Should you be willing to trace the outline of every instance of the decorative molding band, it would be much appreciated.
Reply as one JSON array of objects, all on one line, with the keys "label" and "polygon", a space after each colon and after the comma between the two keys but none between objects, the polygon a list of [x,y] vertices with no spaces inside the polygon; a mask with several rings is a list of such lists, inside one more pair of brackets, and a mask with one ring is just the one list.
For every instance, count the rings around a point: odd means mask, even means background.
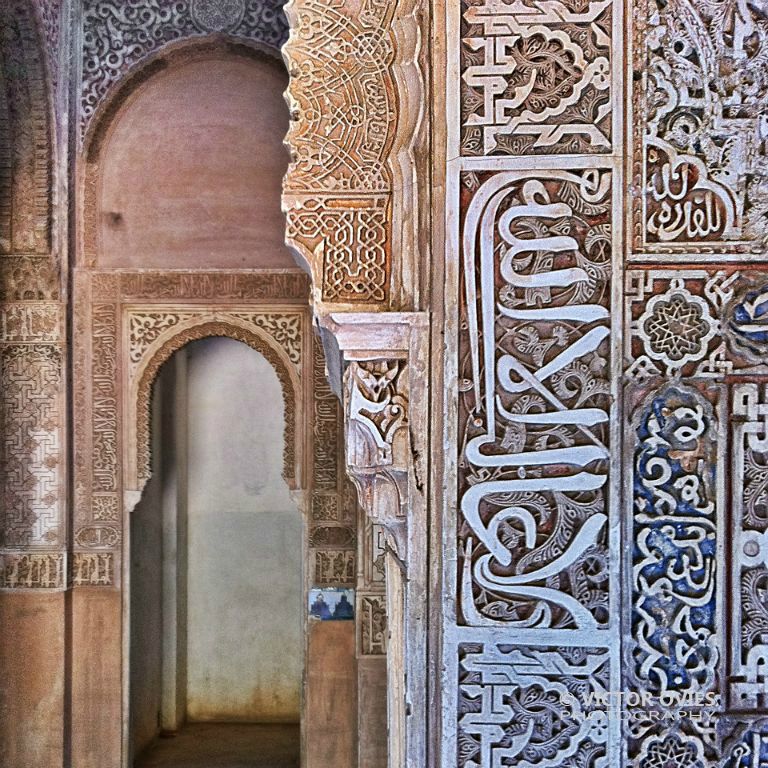
[{"label": "decorative molding band", "polygon": [[0,552],[0,589],[7,590],[18,590],[35,589],[58,590],[66,588],[66,552],[35,552]]}]

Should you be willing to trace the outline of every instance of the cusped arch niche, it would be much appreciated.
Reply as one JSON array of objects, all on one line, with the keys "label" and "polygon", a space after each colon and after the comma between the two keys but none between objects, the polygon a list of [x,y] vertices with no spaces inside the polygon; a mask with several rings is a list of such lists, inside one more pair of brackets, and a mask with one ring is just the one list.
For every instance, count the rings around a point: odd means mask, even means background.
[{"label": "cusped arch niche", "polygon": [[138,62],[107,96],[92,119],[83,143],[83,208],[79,265],[98,268],[205,269],[297,268],[284,240],[285,221],[280,204],[283,178],[290,159],[283,142],[290,118],[283,94],[289,79],[278,50],[260,44],[239,42],[216,36],[182,41]]},{"label": "cusped arch niche", "polygon": [[[302,404],[300,379],[295,367],[282,347],[259,326],[216,314],[199,317],[176,325],[163,333],[137,357],[137,364],[128,380],[129,404],[126,473],[126,488],[142,491],[151,476],[151,407],[153,388],[161,368],[176,352],[192,342],[207,338],[222,337],[242,342],[261,354],[274,369],[281,387],[284,409],[283,476],[291,491],[302,487],[304,480],[304,448],[302,439],[304,411]],[[130,358],[134,357],[134,348],[128,350]]]}]

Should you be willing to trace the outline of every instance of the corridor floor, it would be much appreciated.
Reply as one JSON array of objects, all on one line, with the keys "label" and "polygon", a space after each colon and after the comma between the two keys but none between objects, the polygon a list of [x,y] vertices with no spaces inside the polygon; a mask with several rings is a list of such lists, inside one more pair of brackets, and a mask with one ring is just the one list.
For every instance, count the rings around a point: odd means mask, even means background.
[{"label": "corridor floor", "polygon": [[135,768],[299,768],[299,725],[208,724],[186,725],[176,737],[160,739],[135,762]]}]

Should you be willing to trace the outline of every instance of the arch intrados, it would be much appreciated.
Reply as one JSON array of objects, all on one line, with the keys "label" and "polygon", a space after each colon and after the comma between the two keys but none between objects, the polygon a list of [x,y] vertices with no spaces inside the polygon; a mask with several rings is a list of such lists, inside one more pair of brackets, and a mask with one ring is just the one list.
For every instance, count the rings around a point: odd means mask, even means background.
[{"label": "arch intrados", "polygon": [[154,344],[144,355],[130,392],[131,402],[135,409],[135,440],[128,443],[127,484],[141,490],[151,476],[151,406],[153,389],[161,368],[174,354],[192,342],[207,338],[228,338],[246,344],[264,357],[276,373],[283,396],[285,428],[283,450],[283,476],[290,489],[296,489],[302,480],[300,434],[301,392],[298,376],[281,348],[266,334],[255,328],[246,327],[230,320],[206,320],[175,327],[173,335]]}]

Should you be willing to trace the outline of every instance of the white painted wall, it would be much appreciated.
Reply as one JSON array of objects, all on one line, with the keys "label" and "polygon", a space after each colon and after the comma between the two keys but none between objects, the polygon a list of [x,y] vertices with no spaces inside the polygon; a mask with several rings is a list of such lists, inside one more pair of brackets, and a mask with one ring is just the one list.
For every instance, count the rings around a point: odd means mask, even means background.
[{"label": "white painted wall", "polygon": [[299,721],[302,666],[302,521],[281,474],[284,420],[281,387],[272,366],[259,354],[244,344],[228,339],[207,339],[187,346],[188,390],[188,534],[187,713],[190,721]]},{"label": "white painted wall", "polygon": [[162,482],[160,468],[162,415],[161,411],[162,383],[158,381],[152,403],[152,442],[153,478],[148,482],[141,499],[130,516],[130,608],[131,622],[130,657],[131,747],[135,755],[140,754],[153,740],[158,732],[161,703],[162,597]]}]

